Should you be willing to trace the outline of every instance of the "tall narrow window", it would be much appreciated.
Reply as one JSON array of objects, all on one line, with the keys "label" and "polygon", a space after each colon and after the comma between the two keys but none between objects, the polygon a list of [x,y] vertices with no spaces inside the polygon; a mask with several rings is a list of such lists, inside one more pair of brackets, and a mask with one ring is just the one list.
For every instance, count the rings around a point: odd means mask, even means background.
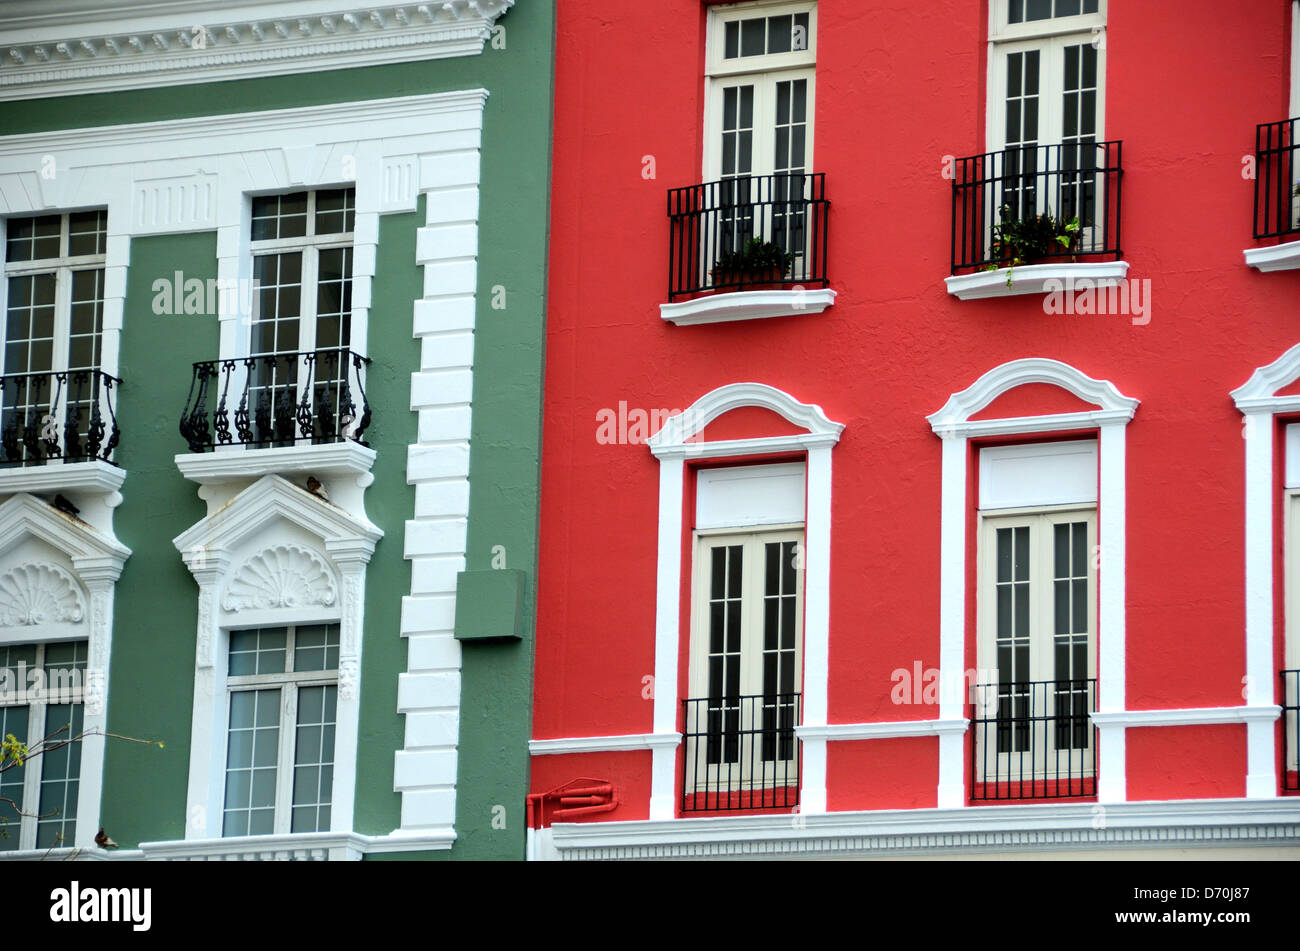
[{"label": "tall narrow window", "polygon": [[996,0],[991,5],[988,151],[1001,153],[1000,168],[994,169],[1004,187],[994,198],[1002,220],[1017,221],[1044,214],[1066,220],[1077,217],[1084,231],[1080,246],[1087,249],[1105,203],[1099,191],[1109,159],[1102,143],[1105,5],[1099,0]]},{"label": "tall narrow window", "polygon": [[698,533],[696,545],[689,697],[687,701],[687,795],[695,795],[698,808],[730,808],[785,804],[787,787],[797,787],[795,728],[799,721],[802,607],[802,530]]},{"label": "tall narrow window", "polygon": [[87,660],[87,641],[77,641],[0,647],[0,737],[11,735],[35,754],[20,765],[13,759],[0,774],[0,851],[71,846],[75,840],[83,723],[84,677]]},{"label": "tall narrow window", "polygon": [[1058,509],[1014,514],[986,514],[982,520],[979,590],[980,618],[978,649],[979,681],[976,686],[976,784],[1002,784],[1002,792],[976,798],[1016,798],[1088,794],[1094,770],[1093,730],[1089,718],[1095,697],[1096,625],[1094,550],[1097,518],[1093,509]]},{"label": "tall narrow window", "polygon": [[774,244],[789,257],[780,276],[803,273],[803,259],[809,252],[807,201],[812,198],[811,187],[815,66],[816,7],[811,3],[750,4],[714,8],[708,42],[709,83],[704,180],[717,183],[715,233],[701,236],[708,247],[706,254],[723,262],[739,260],[752,241]]},{"label": "tall narrow window", "polygon": [[105,210],[8,219],[5,246],[6,314],[3,335],[3,378],[0,387],[0,463],[10,465],[39,464],[56,457],[72,461],[107,454],[105,439],[104,379],[100,373],[107,230]]},{"label": "tall narrow window", "polygon": [[230,636],[228,684],[229,715],[223,836],[329,831],[330,827],[337,695],[338,624],[233,631]]},{"label": "tall narrow window", "polygon": [[347,188],[253,198],[252,213],[253,272],[259,295],[250,348],[251,377],[248,410],[260,443],[289,445],[298,439],[330,441],[346,430],[351,410],[347,383],[351,341],[351,296],[355,189]]}]

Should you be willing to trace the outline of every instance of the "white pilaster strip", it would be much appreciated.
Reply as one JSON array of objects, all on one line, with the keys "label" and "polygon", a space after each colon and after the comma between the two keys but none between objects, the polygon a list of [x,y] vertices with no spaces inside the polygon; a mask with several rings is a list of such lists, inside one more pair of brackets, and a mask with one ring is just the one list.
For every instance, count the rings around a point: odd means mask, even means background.
[{"label": "white pilaster strip", "polygon": [[[958,676],[964,670],[965,619],[965,528],[966,524],[967,440],[948,430],[942,434],[941,544],[940,553],[940,659],[941,685]],[[963,735],[943,734],[939,742],[939,781],[937,797],[938,808],[958,808],[965,804]],[[961,691],[946,689],[940,693],[940,718],[949,720],[965,717],[965,700]]]},{"label": "white pilaster strip", "polygon": [[[807,504],[805,518],[805,547],[804,690],[802,724],[814,727],[827,725],[828,719],[831,497],[831,446],[820,446],[808,450],[807,473]],[[826,739],[804,739],[801,813],[819,813],[826,811]]]},{"label": "white pilaster strip", "polygon": [[461,648],[453,633],[457,574],[465,569],[469,502],[469,465],[475,316],[478,278],[477,246],[482,100],[473,108],[460,110],[441,143],[402,164],[414,173],[426,202],[424,225],[417,230],[416,259],[424,274],[424,296],[413,304],[413,335],[421,341],[420,367],[411,379],[411,409],[419,415],[416,441],[408,448],[407,477],[416,494],[413,516],[406,524],[404,551],[412,566],[411,596],[403,599],[401,633],[408,638],[408,670],[399,676],[398,712],[405,715],[405,747],[395,753],[394,789],[402,794],[401,832],[454,829],[461,690]]},{"label": "white pilaster strip", "polygon": [[[1273,656],[1274,624],[1273,595],[1274,523],[1273,434],[1273,413],[1258,410],[1246,413],[1243,435],[1245,444],[1245,611],[1246,665],[1245,698],[1247,704],[1267,704],[1273,701],[1275,684]],[[1275,728],[1273,722],[1256,720],[1247,723],[1247,797],[1266,798],[1277,795],[1277,779],[1275,769]]]},{"label": "white pilaster strip", "polygon": [[[681,606],[682,513],[684,484],[684,463],[680,457],[661,458],[659,490],[659,523],[657,569],[653,727],[655,733],[675,733],[678,696],[679,622]],[[676,746],[655,746],[652,755],[652,784],[650,806],[650,819],[672,818],[674,814]]]}]

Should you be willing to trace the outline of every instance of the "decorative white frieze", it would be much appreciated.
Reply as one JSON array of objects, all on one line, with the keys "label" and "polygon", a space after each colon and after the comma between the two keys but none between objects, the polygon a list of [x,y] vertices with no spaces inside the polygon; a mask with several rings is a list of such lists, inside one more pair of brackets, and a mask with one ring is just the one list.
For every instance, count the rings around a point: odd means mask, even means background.
[{"label": "decorative white frieze", "polygon": [[237,612],[247,609],[286,609],[333,605],[337,599],[337,585],[330,568],[320,556],[298,545],[276,545],[255,554],[239,567],[230,581],[222,605],[226,611]]},{"label": "decorative white frieze", "polygon": [[516,0],[438,0],[428,3],[360,7],[335,0],[299,0],[292,4],[292,16],[272,17],[276,4],[230,4],[206,14],[190,6],[159,0],[113,5],[92,14],[61,0],[14,0],[0,15],[0,32],[6,37],[0,57],[0,100],[110,91],[163,84],[174,85],[480,54],[498,19]]},{"label": "decorative white frieze", "polygon": [[137,180],[134,184],[132,218],[136,234],[192,231],[216,226],[217,175],[201,172],[189,175]]},{"label": "decorative white frieze", "polygon": [[84,596],[77,581],[66,571],[53,564],[28,563],[14,566],[0,576],[0,627],[45,625],[52,622],[81,623],[86,615]]}]

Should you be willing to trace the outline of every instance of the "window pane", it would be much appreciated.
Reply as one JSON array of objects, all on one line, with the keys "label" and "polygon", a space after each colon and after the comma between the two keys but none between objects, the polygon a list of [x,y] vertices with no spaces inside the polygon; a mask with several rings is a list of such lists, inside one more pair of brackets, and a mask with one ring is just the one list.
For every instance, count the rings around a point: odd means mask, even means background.
[{"label": "window pane", "polygon": [[82,704],[51,704],[46,709],[45,750],[38,760],[41,775],[37,827],[37,848],[47,848],[71,844],[75,835],[81,754]]},{"label": "window pane", "polygon": [[739,55],[739,47],[740,25],[738,21],[732,21],[725,24],[725,43],[724,58],[729,59],[737,58]]},{"label": "window pane", "polygon": [[756,18],[742,21],[741,26],[741,57],[747,56],[762,55],[765,51],[765,44],[766,18]]},{"label": "window pane", "polygon": [[315,234],[330,234],[351,232],[354,227],[355,203],[355,189],[340,189],[316,192],[316,203]]},{"label": "window pane", "polygon": [[223,836],[273,832],[278,750],[281,689],[274,689],[232,692],[227,754],[226,783],[223,823]]},{"label": "window pane", "polygon": [[791,44],[793,24],[793,18],[789,15],[768,18],[768,53],[782,53],[791,51]]},{"label": "window pane", "polygon": [[295,760],[291,832],[327,831],[329,827],[329,807],[332,795],[332,769],[334,750],[333,698],[338,688],[331,686],[302,687],[298,694],[298,716],[295,743]]},{"label": "window pane", "polygon": [[69,256],[94,255],[103,255],[106,249],[106,211],[98,210],[71,214],[69,218],[69,245],[68,252]]},{"label": "window pane", "polygon": [[[18,850],[21,817],[11,802],[23,805],[23,791],[27,765],[12,765],[0,773],[0,801],[0,814],[0,851]],[[20,742],[29,742],[28,728],[29,706],[0,707],[0,737],[12,735]],[[15,684],[15,690],[26,685]],[[3,666],[11,667],[6,661]]]}]

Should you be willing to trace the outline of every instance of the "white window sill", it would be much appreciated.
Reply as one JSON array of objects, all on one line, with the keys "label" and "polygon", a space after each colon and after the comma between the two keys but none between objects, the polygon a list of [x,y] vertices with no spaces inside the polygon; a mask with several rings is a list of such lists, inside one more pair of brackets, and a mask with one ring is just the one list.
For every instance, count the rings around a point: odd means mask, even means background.
[{"label": "white window sill", "polygon": [[[1105,287],[1124,281],[1130,265],[1125,261],[1093,263],[1063,262],[1020,266],[947,277],[945,282],[948,293],[962,300],[983,299],[1047,293],[1078,287],[1080,281],[1089,281],[1093,287]],[[1011,281],[1008,287],[1008,275]]]},{"label": "white window sill", "polygon": [[336,443],[252,449],[237,446],[219,447],[211,452],[178,454],[173,458],[183,476],[201,485],[217,484],[257,478],[267,474],[289,475],[314,475],[318,478],[347,476],[360,477],[369,474],[377,455],[375,450],[351,440]]},{"label": "white window sill", "polygon": [[828,288],[748,291],[709,295],[681,302],[660,305],[661,317],[666,321],[681,326],[820,313],[833,304],[837,296],[835,291]]},{"label": "white window sill", "polygon": [[0,495],[22,492],[37,494],[46,494],[54,492],[69,492],[93,494],[106,494],[118,492],[125,478],[125,470],[100,460],[86,462],[64,463],[55,462],[38,465],[0,469]]},{"label": "white window sill", "polygon": [[1300,240],[1269,247],[1246,249],[1243,253],[1247,265],[1264,272],[1300,269]]}]

